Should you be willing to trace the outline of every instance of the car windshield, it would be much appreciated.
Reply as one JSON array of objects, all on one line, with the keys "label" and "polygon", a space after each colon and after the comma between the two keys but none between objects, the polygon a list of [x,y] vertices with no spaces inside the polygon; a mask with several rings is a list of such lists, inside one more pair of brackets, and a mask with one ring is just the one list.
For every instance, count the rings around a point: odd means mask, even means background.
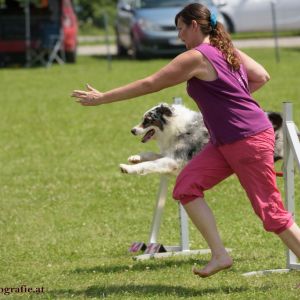
[{"label": "car windshield", "polygon": [[199,1],[191,0],[135,0],[134,2],[134,6],[137,8],[153,8],[172,7],[180,7],[184,6],[188,4],[197,2],[205,5],[208,6],[212,5],[212,1],[206,0]]}]

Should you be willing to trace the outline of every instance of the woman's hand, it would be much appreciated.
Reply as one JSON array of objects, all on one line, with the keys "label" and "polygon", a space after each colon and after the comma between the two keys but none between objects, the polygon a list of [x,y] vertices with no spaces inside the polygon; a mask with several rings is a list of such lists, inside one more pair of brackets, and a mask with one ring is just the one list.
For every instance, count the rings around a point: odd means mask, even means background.
[{"label": "woman's hand", "polygon": [[103,100],[103,93],[100,92],[92,87],[88,84],[85,86],[87,87],[87,91],[78,90],[74,90],[71,95],[73,97],[77,98],[76,101],[82,105],[87,106],[92,106],[99,105],[105,103],[101,100]]}]

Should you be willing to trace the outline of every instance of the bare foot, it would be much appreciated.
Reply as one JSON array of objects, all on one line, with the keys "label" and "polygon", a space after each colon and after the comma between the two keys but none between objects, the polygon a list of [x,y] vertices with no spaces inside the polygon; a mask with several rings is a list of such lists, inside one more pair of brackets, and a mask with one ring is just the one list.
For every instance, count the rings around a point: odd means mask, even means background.
[{"label": "bare foot", "polygon": [[195,267],[194,266],[192,270],[194,274],[199,276],[203,278],[208,277],[222,270],[230,268],[232,266],[233,262],[230,256],[228,255],[223,255],[225,256],[217,257],[213,257],[209,263],[202,269],[198,269]]}]

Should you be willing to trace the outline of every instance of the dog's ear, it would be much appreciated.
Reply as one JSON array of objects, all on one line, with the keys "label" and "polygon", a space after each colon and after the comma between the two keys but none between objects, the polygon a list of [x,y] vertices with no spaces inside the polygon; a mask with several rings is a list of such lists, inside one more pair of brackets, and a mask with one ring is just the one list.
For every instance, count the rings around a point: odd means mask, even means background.
[{"label": "dog's ear", "polygon": [[163,115],[166,115],[167,117],[171,117],[172,115],[173,114],[170,106],[166,104],[161,104],[159,108],[159,112]]},{"label": "dog's ear", "polygon": [[283,123],[283,119],[281,114],[276,112],[267,112],[268,117],[271,122],[273,125],[274,130],[277,130],[281,128]]}]

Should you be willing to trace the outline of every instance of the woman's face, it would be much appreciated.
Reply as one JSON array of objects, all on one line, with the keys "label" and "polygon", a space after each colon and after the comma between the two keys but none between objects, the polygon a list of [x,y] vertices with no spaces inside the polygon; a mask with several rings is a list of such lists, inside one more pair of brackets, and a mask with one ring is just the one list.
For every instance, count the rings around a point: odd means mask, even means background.
[{"label": "woman's face", "polygon": [[187,49],[191,49],[197,46],[203,42],[204,37],[199,27],[198,23],[197,23],[194,19],[190,25],[185,24],[180,16],[177,23],[178,35],[178,37],[184,42]]}]

